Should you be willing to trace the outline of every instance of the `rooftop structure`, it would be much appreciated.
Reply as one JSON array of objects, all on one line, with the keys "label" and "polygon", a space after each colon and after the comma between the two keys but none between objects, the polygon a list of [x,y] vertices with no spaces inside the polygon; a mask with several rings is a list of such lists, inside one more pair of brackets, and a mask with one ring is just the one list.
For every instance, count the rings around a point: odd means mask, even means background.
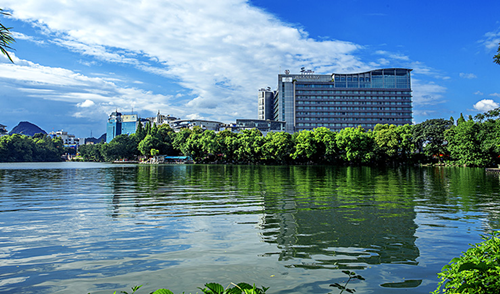
[{"label": "rooftop structure", "polygon": [[193,127],[198,126],[202,128],[204,130],[210,130],[219,131],[224,125],[224,123],[215,121],[204,120],[196,119],[182,119],[184,120],[178,119],[180,120],[173,120],[168,122],[168,123],[173,130],[177,132],[178,131],[183,128],[188,128],[192,129]]}]

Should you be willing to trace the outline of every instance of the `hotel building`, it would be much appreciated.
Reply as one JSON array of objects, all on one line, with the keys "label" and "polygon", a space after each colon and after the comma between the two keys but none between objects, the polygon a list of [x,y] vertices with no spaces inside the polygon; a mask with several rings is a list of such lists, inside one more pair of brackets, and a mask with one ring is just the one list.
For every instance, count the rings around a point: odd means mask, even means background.
[{"label": "hotel building", "polygon": [[[301,74],[290,74],[288,70],[283,74],[278,74],[278,88],[275,93],[261,90],[259,94],[259,118],[286,122],[285,130],[292,133],[304,130],[311,130],[317,127],[326,127],[332,130],[340,130],[347,127],[356,127],[360,125],[366,129],[373,129],[376,124],[386,124],[403,125],[412,123],[412,103],[410,69],[396,68],[388,68],[369,71],[360,73],[321,75],[302,69]],[[272,118],[262,109],[267,103],[269,93],[273,93],[274,101]]]}]

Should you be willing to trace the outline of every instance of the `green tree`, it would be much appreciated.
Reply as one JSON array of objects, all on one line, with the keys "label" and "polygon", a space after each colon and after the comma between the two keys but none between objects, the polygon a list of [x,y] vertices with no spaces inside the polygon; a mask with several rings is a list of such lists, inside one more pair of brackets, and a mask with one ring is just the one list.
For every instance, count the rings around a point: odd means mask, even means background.
[{"label": "green tree", "polygon": [[65,150],[63,142],[61,138],[57,137],[53,139],[49,136],[45,134],[35,134],[32,139],[34,144],[33,147],[33,161],[42,162],[56,162],[62,160],[61,156],[65,153]]},{"label": "green tree", "polygon": [[398,156],[399,152],[399,146],[400,140],[395,125],[381,124],[377,124],[374,129],[374,139],[376,152],[379,157],[383,160],[394,160],[394,158]]},{"label": "green tree", "polygon": [[399,145],[399,155],[402,161],[404,162],[411,158],[412,154],[415,152],[416,148],[413,138],[413,130],[414,126],[409,124],[404,125],[396,127],[395,131],[398,135]]},{"label": "green tree", "polygon": [[496,119],[489,119],[479,125],[480,129],[479,133],[477,137],[477,141],[480,142],[481,150],[488,158],[490,158],[492,164],[498,164],[500,159],[500,120]]},{"label": "green tree", "polygon": [[142,123],[141,122],[137,122],[137,129],[136,127],[135,137],[136,137],[138,142],[142,141],[145,137],[147,135]]},{"label": "green tree", "polygon": [[17,134],[12,134],[14,135],[0,137],[0,144],[2,152],[2,157],[0,157],[0,161],[5,162],[29,162],[33,161],[33,154],[34,144],[32,138],[28,136]]},{"label": "green tree", "polygon": [[335,141],[336,133],[325,127],[318,127],[313,130],[313,134],[316,141],[316,158],[314,159],[318,164],[326,160],[328,162],[333,162],[337,156],[337,148],[332,148]]},{"label": "green tree", "polygon": [[462,113],[461,112],[459,119],[457,121],[457,125],[458,125],[466,121]]},{"label": "green tree", "polygon": [[172,147],[180,154],[182,154],[187,155],[186,146],[187,139],[189,138],[192,132],[192,130],[185,128],[186,129],[181,129],[179,132],[175,133],[175,136],[172,143]]},{"label": "green tree", "polygon": [[201,134],[200,141],[202,149],[205,155],[208,156],[207,160],[212,161],[216,160],[217,156],[220,152],[220,146],[215,131],[211,130],[206,130]]},{"label": "green tree", "polygon": [[375,126],[374,131],[375,151],[380,160],[388,160],[394,162],[406,162],[411,156],[411,155],[415,150],[415,145],[412,139],[412,126],[407,124],[403,126],[385,125],[379,124]]},{"label": "green tree", "polygon": [[229,130],[224,130],[217,133],[216,138],[219,149],[220,154],[222,155],[222,159],[226,162],[230,163],[236,161],[236,156],[235,151],[239,148],[238,141],[239,143],[238,137],[238,133],[234,133]]},{"label": "green tree", "polygon": [[101,144],[101,152],[103,156],[106,161],[112,161],[122,159],[133,159],[135,154],[137,153],[137,142],[135,138],[126,134],[122,134],[117,136],[110,142],[106,144]]},{"label": "green tree", "polygon": [[497,50],[497,54],[493,57],[494,61],[494,63],[499,64],[500,66],[500,44],[499,42],[499,46]]},{"label": "green tree", "polygon": [[413,127],[413,140],[417,147],[420,152],[424,152],[428,156],[436,155],[445,154],[447,150],[445,145],[446,143],[444,136],[444,132],[452,126],[452,124],[449,120],[441,119],[429,119]]},{"label": "green tree", "polygon": [[[10,28],[5,27],[4,25],[0,23],[0,50],[13,64],[13,61],[7,50],[7,49],[12,50],[14,49],[9,45],[15,42],[15,40],[12,36],[12,33],[10,32]],[[0,9],[0,15],[5,15],[9,17],[10,13],[6,12],[2,9]]]},{"label": "green tree", "polygon": [[291,156],[293,149],[294,145],[291,134],[284,132],[268,132],[264,138],[264,142],[262,146],[262,152],[264,159],[266,162],[282,164],[290,162]]},{"label": "green tree", "polygon": [[486,166],[491,160],[481,149],[481,142],[479,141],[480,123],[477,123],[472,120],[469,120],[449,129],[445,133],[445,138],[448,142],[447,148],[452,159],[455,159],[460,165],[473,166]]},{"label": "green tree", "polygon": [[341,130],[336,136],[336,141],[339,151],[341,158],[345,161],[358,164],[363,163],[368,163],[374,158],[374,154],[373,150],[374,144],[373,132],[366,132],[360,125],[356,128],[351,128],[349,127]]},{"label": "green tree", "polygon": [[242,130],[238,138],[238,148],[235,152],[237,157],[237,160],[242,163],[256,163],[260,161],[263,157],[262,151],[262,147],[264,143],[264,138],[259,130],[255,129],[248,130]]},{"label": "green tree", "polygon": [[83,159],[85,161],[93,161],[100,162],[104,161],[104,157],[101,152],[102,147],[101,146],[105,144],[104,143],[100,144],[91,144],[83,145],[79,146],[78,151],[80,155]]},{"label": "green tree", "polygon": [[158,149],[158,148],[161,144],[160,140],[155,136],[149,134],[138,144],[137,148],[142,155],[148,156],[151,154],[151,150],[154,149]]},{"label": "green tree", "polygon": [[163,124],[158,127],[156,136],[159,140],[161,143],[159,147],[159,150],[160,154],[169,155],[174,155],[173,140],[175,133],[171,127],[167,124]]},{"label": "green tree", "polygon": [[293,159],[300,162],[304,162],[313,161],[317,157],[318,147],[317,141],[314,135],[313,131],[307,130],[303,130],[294,134],[295,149],[292,155]]}]

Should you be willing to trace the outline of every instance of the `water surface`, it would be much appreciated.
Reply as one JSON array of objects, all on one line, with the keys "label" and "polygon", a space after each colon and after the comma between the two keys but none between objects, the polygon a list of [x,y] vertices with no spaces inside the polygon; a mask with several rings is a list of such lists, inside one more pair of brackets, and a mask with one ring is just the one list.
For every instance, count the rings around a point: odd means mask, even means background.
[{"label": "water surface", "polygon": [[427,293],[436,288],[437,274],[447,262],[480,240],[480,234],[499,228],[499,175],[485,173],[484,169],[462,168],[416,168],[382,169],[362,167],[170,165],[143,166],[89,163],[21,164],[0,164],[0,293],[110,293],[128,289],[135,285],[144,285],[139,293],[148,293],[163,286],[177,293],[196,293],[204,283],[214,281],[226,285],[243,281],[271,287],[268,293],[339,293],[328,284],[347,280],[341,270],[350,269],[365,277],[366,281],[355,281],[348,284],[359,293]]}]

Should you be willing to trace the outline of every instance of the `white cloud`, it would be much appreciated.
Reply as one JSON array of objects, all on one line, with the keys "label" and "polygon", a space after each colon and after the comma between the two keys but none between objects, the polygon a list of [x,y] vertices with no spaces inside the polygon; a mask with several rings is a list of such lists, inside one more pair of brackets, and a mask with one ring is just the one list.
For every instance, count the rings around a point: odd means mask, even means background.
[{"label": "white cloud", "polygon": [[102,119],[103,115],[107,115],[116,108],[131,107],[135,109],[155,112],[159,109],[167,109],[173,111],[178,115],[185,115],[184,110],[170,104],[171,96],[154,94],[140,89],[119,87],[113,82],[117,79],[102,77],[90,77],[62,68],[48,67],[15,58],[17,63],[0,63],[0,81],[4,82],[4,90],[19,91],[23,96],[55,101],[74,103],[80,110],[72,116],[96,119]]},{"label": "white cloud", "polygon": [[443,95],[446,92],[447,88],[436,84],[432,82],[427,82],[417,79],[413,78],[412,81],[413,98],[413,102],[415,106],[420,107],[426,105],[434,105],[446,102]]},{"label": "white cloud", "polygon": [[500,42],[500,28],[495,31],[489,32],[488,32],[484,35],[485,37],[486,38],[480,41],[488,50],[499,48],[498,47],[498,46]]},{"label": "white cloud", "polygon": [[[5,0],[3,5],[11,10],[14,18],[28,22],[43,29],[52,39],[53,43],[78,53],[95,58],[102,62],[111,62],[125,64],[173,80],[190,91],[184,98],[190,112],[224,121],[233,120],[235,112],[244,117],[254,117],[256,112],[256,91],[259,87],[276,85],[276,75],[280,69],[289,69],[293,72],[304,66],[319,72],[351,72],[371,69],[352,54],[363,47],[352,43],[333,40],[317,41],[308,37],[307,32],[282,22],[260,9],[250,6],[246,0],[189,0],[126,2],[116,0],[102,1],[69,1],[57,2],[46,0]],[[67,77],[67,82],[74,83],[80,80]],[[393,55],[393,58],[405,59],[404,56]],[[58,76],[59,82],[63,82],[64,76]],[[37,74],[48,75],[38,70]]]},{"label": "white cloud", "polygon": [[458,75],[462,78],[469,79],[474,79],[478,77],[474,74],[470,73],[461,73]]},{"label": "white cloud", "polygon": [[382,55],[384,55],[392,59],[400,60],[404,61],[408,61],[410,60],[408,56],[398,53],[394,53],[382,50],[379,50],[375,52],[375,54]]},{"label": "white cloud", "polygon": [[79,107],[86,108],[95,105],[95,104],[92,100],[88,100],[88,99],[84,101],[85,102],[79,103],[76,105]]},{"label": "white cloud", "polygon": [[500,97],[500,93],[491,93],[493,94],[489,94],[489,96]]},{"label": "white cloud", "polygon": [[38,40],[31,36],[29,36],[19,32],[12,31],[12,37],[16,40],[24,40],[29,41],[35,43],[39,45],[45,44],[45,41],[41,40]]},{"label": "white cloud", "polygon": [[473,94],[477,95],[481,95],[481,96],[485,94],[480,91],[477,91]]},{"label": "white cloud", "polygon": [[484,99],[480,101],[479,101],[475,104],[473,106],[474,109],[481,112],[485,112],[499,107],[499,104],[490,99]]}]

